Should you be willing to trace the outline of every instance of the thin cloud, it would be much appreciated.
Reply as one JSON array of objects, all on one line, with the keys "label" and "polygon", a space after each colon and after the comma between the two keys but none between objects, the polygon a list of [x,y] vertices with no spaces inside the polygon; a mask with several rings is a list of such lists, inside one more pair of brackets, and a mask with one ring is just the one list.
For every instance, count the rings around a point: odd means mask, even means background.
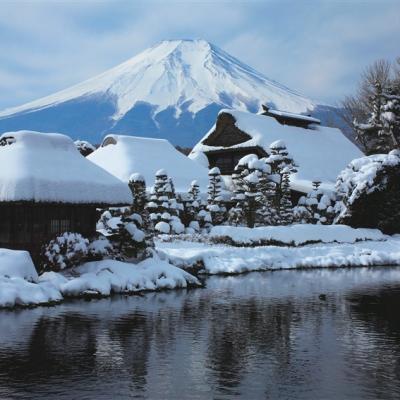
[{"label": "thin cloud", "polygon": [[392,59],[399,54],[398,45],[400,37],[400,3],[396,1],[368,2],[301,2],[279,1],[157,2],[104,1],[68,2],[14,2],[2,2],[0,13],[0,89],[2,93],[0,108],[10,107],[50,94],[98,74],[122,62],[161,40],[181,38],[203,38],[214,43],[273,79],[310,97],[333,103],[354,88],[361,70],[376,58]]}]

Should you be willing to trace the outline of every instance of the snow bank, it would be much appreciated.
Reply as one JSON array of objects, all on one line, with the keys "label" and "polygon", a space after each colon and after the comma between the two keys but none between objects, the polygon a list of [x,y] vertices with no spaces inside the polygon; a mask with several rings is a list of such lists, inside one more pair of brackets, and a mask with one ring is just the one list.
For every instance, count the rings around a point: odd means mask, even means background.
[{"label": "snow bank", "polygon": [[347,243],[353,243],[364,240],[385,240],[389,237],[384,235],[377,229],[357,229],[344,225],[328,225],[296,224],[298,225],[280,226],[269,226],[252,228],[229,226],[219,226],[213,227],[209,235],[213,241],[218,242],[226,241],[230,244],[241,246],[242,245],[263,245],[272,244],[293,245],[297,246],[313,242],[332,243],[330,242]]},{"label": "snow bank", "polygon": [[0,201],[18,201],[25,200],[32,201],[74,203],[119,204],[126,204],[132,201],[131,193],[127,185],[103,169],[90,162],[79,153],[72,139],[64,135],[55,133],[43,133],[30,131],[6,132],[0,136],[0,165],[8,167],[0,169]]},{"label": "snow bank", "polygon": [[44,284],[37,284],[38,276],[29,253],[25,251],[18,251],[6,249],[0,249],[0,307],[13,307],[17,305],[25,306],[35,304],[48,303],[52,301],[57,301],[61,299],[61,294],[52,285]]},{"label": "snow bank", "polygon": [[154,183],[156,172],[165,168],[168,176],[172,178],[175,188],[177,192],[186,193],[193,179],[197,180],[202,191],[205,191],[208,183],[208,170],[187,157],[174,148],[167,140],[118,135],[107,135],[104,140],[101,147],[87,157],[91,161],[123,181],[127,183],[132,173],[140,173],[144,178],[149,191]]},{"label": "snow bank", "polygon": [[223,245],[212,245],[204,243],[185,242],[181,241],[169,242],[156,241],[156,248],[160,256],[177,265],[188,267],[202,266],[202,272],[210,274],[235,274],[249,271],[304,268],[373,266],[384,265],[400,265],[400,235],[390,237],[385,241],[369,241],[352,244],[345,243],[339,244],[318,244],[299,247],[280,247],[276,246],[258,247],[235,247]]},{"label": "snow bank", "polygon": [[9,278],[0,276],[0,307],[4,307],[25,306],[45,304],[56,301],[60,301],[62,297],[61,293],[52,285],[47,283],[37,283],[31,282],[19,277],[13,277]]},{"label": "snow bank", "polygon": [[199,286],[200,282],[195,277],[184,271],[156,257],[147,259],[136,265],[113,260],[106,260],[86,263],[79,267],[73,269],[74,277],[70,277],[51,272],[44,274],[39,278],[41,282],[51,282],[65,296],[79,296],[86,293],[97,293],[103,295],[109,295],[112,293],[122,293],[164,289],[185,288],[189,285]]},{"label": "snow bank", "polygon": [[[251,136],[248,141],[230,146],[229,148],[243,148],[261,146],[268,154],[271,143],[281,140],[286,144],[287,149],[299,166],[298,172],[291,176],[291,188],[303,192],[312,190],[312,180],[321,180],[323,189],[333,189],[337,176],[348,164],[352,160],[363,156],[362,152],[348,139],[344,135],[339,129],[320,126],[316,126],[312,129],[307,129],[286,125],[281,125],[275,118],[241,111],[221,110],[220,113],[229,113],[235,118],[237,127]],[[202,144],[215,130],[215,124],[210,130],[193,149],[189,157],[195,160],[202,158],[199,154],[214,150],[225,149],[227,147],[209,146]]]},{"label": "snow bank", "polygon": [[112,293],[126,293],[142,291],[151,291],[164,289],[185,288],[189,286],[200,286],[198,279],[186,272],[157,257],[147,259],[137,264],[131,264],[113,260],[107,260],[86,263],[76,268],[66,270],[61,273],[47,272],[38,277],[29,254],[23,251],[15,251],[0,249],[0,307],[29,306],[44,304],[61,301],[66,296],[78,296],[86,294],[98,294],[106,296]]}]

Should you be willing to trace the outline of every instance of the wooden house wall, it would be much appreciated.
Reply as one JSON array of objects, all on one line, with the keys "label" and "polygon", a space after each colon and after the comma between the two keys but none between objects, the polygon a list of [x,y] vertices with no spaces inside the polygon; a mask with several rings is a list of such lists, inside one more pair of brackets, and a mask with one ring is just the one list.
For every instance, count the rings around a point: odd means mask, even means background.
[{"label": "wooden house wall", "polygon": [[98,218],[95,205],[52,204],[40,203],[20,202],[22,203],[0,203],[0,247],[26,250],[30,251],[33,258],[37,257],[43,244],[46,243],[57,235],[67,231],[80,233],[85,237],[95,234],[96,224]]}]

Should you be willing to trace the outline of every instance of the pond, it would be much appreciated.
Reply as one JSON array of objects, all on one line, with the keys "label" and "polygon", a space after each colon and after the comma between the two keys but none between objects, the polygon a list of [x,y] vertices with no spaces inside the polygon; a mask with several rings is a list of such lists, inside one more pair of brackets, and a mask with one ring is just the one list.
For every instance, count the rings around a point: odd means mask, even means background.
[{"label": "pond", "polygon": [[119,296],[87,302],[82,300],[69,301],[55,307],[0,312],[0,399],[13,399],[187,399],[400,399],[400,268],[369,268],[262,272],[230,277],[210,277],[206,279],[206,288],[145,294],[141,296]]}]

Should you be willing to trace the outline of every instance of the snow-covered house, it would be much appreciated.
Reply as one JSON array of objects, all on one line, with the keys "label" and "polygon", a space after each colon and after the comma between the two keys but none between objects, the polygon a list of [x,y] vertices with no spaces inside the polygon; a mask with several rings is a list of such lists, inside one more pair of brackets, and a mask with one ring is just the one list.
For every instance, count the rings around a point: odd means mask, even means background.
[{"label": "snow-covered house", "polygon": [[[337,128],[331,128],[318,125],[318,120],[311,117],[289,115],[286,119],[287,123],[280,121],[273,115],[265,115],[253,114],[241,111],[221,110],[218,116],[216,123],[203,138],[193,149],[188,157],[208,167],[219,167],[223,175],[230,175],[239,160],[247,154],[255,154],[262,158],[270,153],[269,145],[278,140],[282,140],[296,163],[299,167],[297,172],[291,176],[291,189],[296,192],[306,193],[312,189],[312,181],[317,180],[322,182],[321,188],[333,189],[337,176],[347,165],[350,161],[363,155],[361,151]],[[305,121],[303,127],[295,125],[296,119]]]},{"label": "snow-covered house", "polygon": [[96,208],[130,203],[132,199],[131,193],[127,185],[83,157],[69,137],[59,134],[47,134],[29,131],[7,132],[0,136],[0,247],[29,250],[36,256],[42,244],[61,232],[72,231],[88,236],[95,233],[97,217]]},{"label": "snow-covered house", "polygon": [[103,168],[123,181],[127,183],[132,173],[138,173],[144,177],[148,190],[151,190],[154,183],[156,172],[161,169],[166,170],[168,176],[172,178],[175,188],[178,193],[183,193],[187,191],[192,181],[196,179],[202,191],[205,191],[208,183],[208,172],[207,168],[200,165],[187,157],[181,153],[167,140],[119,135],[107,135],[99,148],[87,157],[92,162]]}]

